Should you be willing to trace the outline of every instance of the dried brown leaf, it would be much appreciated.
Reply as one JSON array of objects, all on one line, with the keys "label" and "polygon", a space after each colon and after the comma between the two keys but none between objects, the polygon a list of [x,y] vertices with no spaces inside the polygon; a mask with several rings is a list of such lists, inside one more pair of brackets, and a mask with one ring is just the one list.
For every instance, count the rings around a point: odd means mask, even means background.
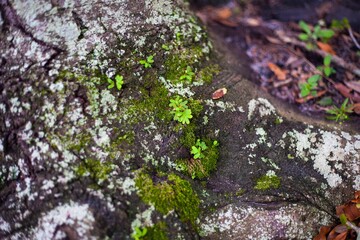
[{"label": "dried brown leaf", "polygon": [[332,55],[336,55],[336,53],[330,45],[326,43],[318,42],[317,43],[318,47],[322,50]]},{"label": "dried brown leaf", "polygon": [[219,89],[214,92],[213,91],[212,98],[214,100],[219,99],[223,97],[227,92],[227,89],[225,88],[221,88]]},{"label": "dried brown leaf", "polygon": [[360,94],[360,81],[349,81],[344,83],[348,86],[346,87],[348,87],[354,90],[355,91],[359,92]]},{"label": "dried brown leaf", "polygon": [[301,104],[310,100],[316,98],[323,96],[327,91],[325,90],[321,90],[323,91],[318,91],[316,96],[314,96],[310,95],[304,98],[296,98],[295,100],[296,102]]},{"label": "dried brown leaf", "polygon": [[348,232],[346,231],[344,232],[343,232],[338,235],[333,239],[335,240],[346,240]]},{"label": "dried brown leaf", "polygon": [[320,229],[320,231],[318,235],[314,237],[314,240],[326,240],[326,235],[331,231],[331,227],[326,226],[322,226]]},{"label": "dried brown leaf", "polygon": [[286,78],[286,71],[283,70],[275,64],[270,62],[268,64],[269,69],[274,73],[279,80],[285,80]]}]

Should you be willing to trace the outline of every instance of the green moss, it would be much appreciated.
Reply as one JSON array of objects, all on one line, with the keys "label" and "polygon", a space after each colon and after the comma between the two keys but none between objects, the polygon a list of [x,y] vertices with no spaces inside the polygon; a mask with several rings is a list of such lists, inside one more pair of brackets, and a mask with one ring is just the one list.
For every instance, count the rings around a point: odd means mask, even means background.
[{"label": "green moss", "polygon": [[[195,178],[202,179],[208,177],[212,171],[216,169],[217,162],[219,154],[218,148],[218,144],[214,143],[216,141],[212,141],[209,139],[204,140],[205,143],[208,148],[206,150],[202,151],[203,157],[196,159],[192,158],[190,159],[186,159],[178,160],[177,164],[179,165],[180,169],[181,169],[189,174],[193,179]],[[191,147],[194,146],[193,144]]]},{"label": "green moss", "polygon": [[262,176],[258,179],[257,178],[255,189],[260,190],[266,190],[272,188],[276,189],[279,188],[280,184],[280,179],[278,176],[274,175],[267,175],[269,174]]},{"label": "green moss", "polygon": [[156,223],[156,224],[149,228],[148,229],[147,233],[144,238],[146,240],[168,240],[168,238],[166,232],[167,228],[166,223],[161,221],[161,222]]},{"label": "green moss", "polygon": [[106,179],[113,169],[113,165],[112,164],[107,162],[103,163],[101,161],[92,159],[86,159],[86,160],[82,162],[79,166],[75,168],[75,173],[79,176],[90,176],[97,183],[101,182]]},{"label": "green moss", "polygon": [[209,84],[210,83],[211,83],[214,76],[220,73],[220,66],[217,64],[214,64],[207,66],[200,70],[198,74],[199,79],[200,79],[204,82]]},{"label": "green moss", "polygon": [[197,195],[193,190],[190,183],[187,181],[182,179],[178,176],[174,174],[169,174],[166,180],[155,184],[149,175],[143,172],[139,172],[135,180],[136,186],[139,190],[139,195],[144,202],[148,204],[153,204],[158,211],[163,214],[167,214],[170,210],[175,210],[178,215],[179,215],[181,220],[185,222],[190,222],[194,226],[197,218],[199,214],[199,206],[200,202]]}]

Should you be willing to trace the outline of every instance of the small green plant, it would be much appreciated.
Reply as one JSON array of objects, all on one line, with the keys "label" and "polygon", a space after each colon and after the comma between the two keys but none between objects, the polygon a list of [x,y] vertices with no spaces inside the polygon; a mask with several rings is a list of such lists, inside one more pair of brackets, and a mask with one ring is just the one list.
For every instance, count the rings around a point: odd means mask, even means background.
[{"label": "small green plant", "polygon": [[320,25],[318,24],[314,26],[313,31],[311,30],[309,25],[303,21],[299,21],[299,27],[305,32],[298,35],[299,39],[305,42],[306,42],[306,47],[310,50],[316,48],[316,42],[319,38],[322,42],[326,42],[335,34],[333,30],[329,29],[322,29]]},{"label": "small green plant", "polygon": [[331,55],[327,55],[327,57],[326,55],[323,61],[323,66],[321,66],[317,68],[319,71],[323,72],[326,77],[329,77],[331,74],[336,72],[331,66],[330,68],[331,58],[332,58]]},{"label": "small green plant", "polygon": [[350,28],[350,26],[349,22],[347,18],[343,18],[342,20],[335,20],[337,19],[332,20],[331,25],[331,29],[335,30],[336,31],[342,31],[342,30]]},{"label": "small green plant", "polygon": [[204,151],[209,147],[207,147],[205,142],[200,140],[201,139],[197,139],[195,146],[192,146],[191,153],[192,154],[193,154],[194,159],[197,159],[205,157],[203,156],[205,155],[201,152]]},{"label": "small green plant", "polygon": [[135,231],[131,236],[133,239],[138,240],[142,239],[147,233],[147,228],[144,228],[142,229],[138,227],[135,227],[134,231],[135,229]]},{"label": "small green plant", "polygon": [[172,108],[171,113],[174,114],[174,120],[181,122],[183,124],[189,124],[192,117],[192,112],[189,108],[187,104],[189,102],[186,100],[184,100],[178,96],[176,98],[172,99],[170,99],[170,104],[168,105]]},{"label": "small green plant", "polygon": [[192,70],[190,66],[187,66],[187,67],[184,74],[180,76],[180,80],[184,80],[185,79],[191,82],[193,78],[193,77],[195,74]]},{"label": "small green plant", "polygon": [[116,75],[115,80],[115,81],[109,78],[108,79],[108,84],[109,82],[108,89],[110,89],[114,88],[115,84],[117,86],[115,87],[119,90],[123,89],[122,88],[123,82],[124,84],[123,80],[123,76],[119,75]]},{"label": "small green plant", "polygon": [[155,56],[151,55],[149,56],[144,60],[140,60],[139,63],[141,64],[146,68],[151,68],[152,66],[151,64],[154,62],[153,57]]},{"label": "small green plant", "polygon": [[164,51],[169,51],[170,49],[170,47],[168,45],[164,44],[162,44],[162,49],[166,50]]},{"label": "small green plant", "polygon": [[349,116],[347,116],[353,112],[352,108],[352,104],[348,105],[348,98],[346,98],[342,104],[340,108],[333,106],[333,108],[326,111],[329,114],[334,116],[328,116],[327,119],[334,120],[337,122],[341,123],[340,124],[344,121],[349,119]]},{"label": "small green plant", "polygon": [[317,94],[316,87],[318,86],[318,82],[321,78],[321,76],[317,74],[316,74],[312,76],[307,80],[307,82],[299,84],[299,87],[301,91],[300,93],[301,97],[305,97],[311,94],[311,95],[316,96]]}]

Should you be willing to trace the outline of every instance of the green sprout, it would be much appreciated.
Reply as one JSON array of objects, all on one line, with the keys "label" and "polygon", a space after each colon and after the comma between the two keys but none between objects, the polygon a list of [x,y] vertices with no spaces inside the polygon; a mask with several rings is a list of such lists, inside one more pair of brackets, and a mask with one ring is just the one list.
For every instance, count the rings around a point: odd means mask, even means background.
[{"label": "green sprout", "polygon": [[352,106],[353,108],[352,104],[348,105],[348,98],[346,98],[342,104],[340,108],[333,106],[333,108],[326,111],[329,114],[334,116],[328,116],[327,119],[334,120],[337,122],[341,123],[340,124],[344,121],[349,119],[348,113],[349,114],[353,113]]},{"label": "green sprout", "polygon": [[135,231],[131,236],[133,239],[138,240],[142,239],[147,233],[147,228],[143,228],[142,231],[139,227],[135,227],[134,231],[135,229]]},{"label": "green sprout", "polygon": [[178,96],[175,98],[170,100],[169,108],[170,107],[172,108],[171,113],[174,114],[174,120],[176,120],[182,123],[183,124],[188,124],[190,123],[190,119],[193,117],[192,114],[191,109],[189,109],[187,105],[188,101],[186,100],[184,100]]},{"label": "green sprout", "polygon": [[162,49],[166,50],[164,51],[169,51],[170,49],[170,47],[168,45],[164,44],[162,44]]},{"label": "green sprout", "polygon": [[208,148],[205,142],[200,140],[201,139],[197,139],[195,146],[192,146],[191,153],[192,155],[193,153],[194,159],[196,159],[203,158],[204,156],[202,152],[203,151],[204,151]]},{"label": "green sprout", "polygon": [[190,66],[187,66],[187,67],[184,74],[181,77],[180,75],[180,80],[184,80],[185,79],[191,82],[193,78],[193,77],[195,74],[192,70]]},{"label": "green sprout", "polygon": [[115,81],[109,78],[107,80],[109,84],[108,86],[108,90],[109,89],[115,88],[114,87],[116,84],[116,88],[119,90],[123,89],[122,88],[123,82],[124,84],[123,80],[123,76],[119,75],[116,75],[115,80]]},{"label": "green sprout", "polygon": [[341,31],[345,29],[349,29],[350,27],[350,26],[349,22],[347,18],[343,18],[342,20],[335,20],[337,19],[332,20],[331,25],[331,29],[335,30],[336,31]]},{"label": "green sprout", "polygon": [[316,48],[316,42],[319,38],[322,42],[327,42],[335,33],[333,30],[329,29],[322,29],[319,24],[315,25],[312,32],[309,25],[303,21],[299,21],[299,27],[305,32],[298,35],[299,39],[305,42],[306,42],[306,48],[310,50]]},{"label": "green sprout", "polygon": [[318,86],[318,82],[321,78],[321,76],[317,74],[316,74],[312,76],[307,80],[307,82],[299,84],[299,87],[301,91],[300,93],[301,97],[305,97],[311,94],[311,95],[316,96],[317,94],[316,87]]},{"label": "green sprout", "polygon": [[139,63],[143,65],[145,68],[151,68],[152,66],[151,64],[154,62],[153,57],[155,56],[151,55],[144,60],[140,60]]},{"label": "green sprout", "polygon": [[326,77],[329,77],[331,74],[336,72],[331,66],[330,68],[331,58],[332,58],[331,55],[327,55],[327,57],[326,55],[323,61],[323,66],[321,66],[317,68],[319,71],[323,72]]}]

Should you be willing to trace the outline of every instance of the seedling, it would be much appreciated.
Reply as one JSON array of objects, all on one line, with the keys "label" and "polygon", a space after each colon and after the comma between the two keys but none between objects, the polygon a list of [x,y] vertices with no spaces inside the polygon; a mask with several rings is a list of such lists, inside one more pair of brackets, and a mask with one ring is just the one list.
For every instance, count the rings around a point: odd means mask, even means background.
[{"label": "seedling", "polygon": [[191,109],[189,109],[187,105],[188,101],[186,100],[184,100],[178,96],[174,99],[171,99],[170,102],[169,106],[172,108],[171,113],[174,114],[174,120],[176,120],[182,123],[183,124],[188,124],[190,123],[190,119],[193,117],[192,114]]},{"label": "seedling", "polygon": [[141,64],[146,68],[151,68],[152,66],[151,64],[154,62],[153,57],[155,56],[151,55],[149,56],[144,60],[140,60],[139,63]]},{"label": "seedling", "polygon": [[135,229],[135,232],[130,236],[135,240],[139,240],[143,238],[147,233],[147,228],[142,229],[142,231],[139,227],[135,227],[134,231]]},{"label": "seedling", "polygon": [[312,32],[309,25],[303,21],[299,21],[299,27],[305,32],[298,35],[299,39],[305,42],[306,42],[306,48],[310,50],[316,48],[316,42],[319,38],[322,42],[326,42],[335,34],[333,30],[329,29],[322,29],[319,24],[315,25]]},{"label": "seedling", "polygon": [[305,97],[311,94],[311,95],[316,96],[317,94],[316,87],[318,86],[318,82],[321,78],[321,76],[317,74],[316,74],[312,76],[304,83],[300,84],[299,83],[299,87],[301,91],[300,93],[301,97]]},{"label": "seedling", "polygon": [[348,113],[349,114],[351,114],[353,112],[352,108],[352,104],[348,105],[348,98],[346,98],[344,102],[342,104],[340,108],[339,108],[335,106],[333,108],[326,111],[329,115],[330,114],[334,116],[328,116],[327,119],[334,120],[337,122],[341,123],[340,124],[344,121],[349,119]]},{"label": "seedling", "polygon": [[197,139],[195,146],[192,146],[191,153],[192,154],[193,154],[194,159],[196,159],[203,158],[204,156],[202,152],[203,151],[204,151],[208,148],[205,142],[200,140],[201,139]]},{"label": "seedling", "polygon": [[168,45],[164,44],[162,44],[162,49],[166,50],[164,51],[169,51],[170,49],[170,47]]},{"label": "seedling", "polygon": [[190,66],[187,66],[187,67],[184,74],[181,77],[180,75],[180,80],[184,80],[185,79],[191,82],[193,78],[193,77],[195,74],[192,70]]},{"label": "seedling", "polygon": [[335,30],[336,31],[342,31],[342,30],[350,28],[350,26],[349,22],[347,18],[343,18],[342,20],[335,20],[337,19],[332,20],[331,25],[331,29]]},{"label": "seedling", "polygon": [[123,82],[124,84],[123,80],[123,76],[119,75],[117,75],[116,74],[115,81],[109,78],[107,79],[109,84],[108,86],[108,90],[109,89],[115,88],[114,87],[116,84],[116,88],[119,90],[123,89],[122,88]]},{"label": "seedling", "polygon": [[323,72],[326,77],[329,77],[331,74],[336,72],[331,66],[330,68],[331,59],[331,55],[327,55],[327,57],[326,55],[323,61],[323,66],[318,67],[317,69],[322,72]]}]

